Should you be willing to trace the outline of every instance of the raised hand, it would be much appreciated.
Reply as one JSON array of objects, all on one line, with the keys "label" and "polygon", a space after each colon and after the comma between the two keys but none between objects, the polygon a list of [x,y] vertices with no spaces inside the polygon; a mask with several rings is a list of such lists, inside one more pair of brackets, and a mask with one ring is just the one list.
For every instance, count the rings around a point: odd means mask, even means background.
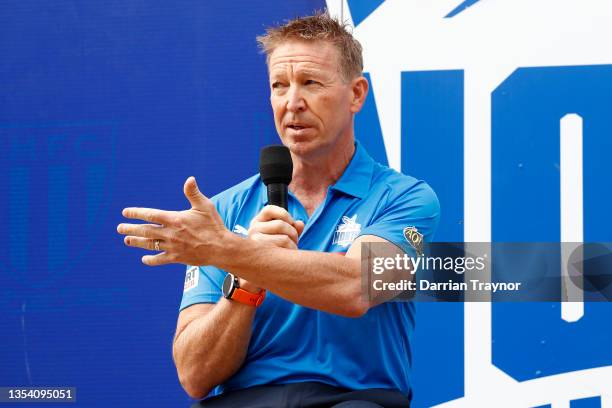
[{"label": "raised hand", "polygon": [[189,176],[184,185],[184,194],[191,205],[191,209],[182,211],[167,211],[149,208],[125,208],[122,213],[125,218],[143,220],[150,224],[131,224],[123,223],[118,225],[117,230],[120,234],[125,235],[124,243],[129,246],[162,252],[156,255],[146,255],[142,257],[142,262],[150,266],[178,263],[190,265],[203,265],[212,264],[221,251],[223,237],[231,233],[226,228],[213,203],[199,191],[195,178]]}]

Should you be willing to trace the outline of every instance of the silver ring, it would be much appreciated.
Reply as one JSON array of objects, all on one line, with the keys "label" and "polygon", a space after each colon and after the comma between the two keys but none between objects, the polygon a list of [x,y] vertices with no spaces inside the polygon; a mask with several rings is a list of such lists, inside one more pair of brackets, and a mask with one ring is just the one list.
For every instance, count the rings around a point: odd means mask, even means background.
[{"label": "silver ring", "polygon": [[156,251],[160,251],[160,246],[159,248],[160,240],[155,240],[154,243],[154,248]]}]

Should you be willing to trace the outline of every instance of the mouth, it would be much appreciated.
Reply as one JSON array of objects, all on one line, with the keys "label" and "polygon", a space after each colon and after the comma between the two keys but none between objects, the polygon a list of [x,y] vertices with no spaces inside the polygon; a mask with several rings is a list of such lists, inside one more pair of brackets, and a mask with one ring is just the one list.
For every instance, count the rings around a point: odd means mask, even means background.
[{"label": "mouth", "polygon": [[297,131],[309,128],[308,126],[300,124],[290,124],[286,126],[288,127],[287,128]]}]

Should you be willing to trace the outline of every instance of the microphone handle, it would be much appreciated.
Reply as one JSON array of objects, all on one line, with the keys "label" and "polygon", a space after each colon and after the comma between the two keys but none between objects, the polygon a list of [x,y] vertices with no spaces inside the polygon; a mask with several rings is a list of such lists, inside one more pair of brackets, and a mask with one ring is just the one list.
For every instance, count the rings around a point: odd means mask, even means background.
[{"label": "microphone handle", "polygon": [[288,210],[288,185],[281,183],[271,183],[267,185],[268,202],[269,204],[278,206]]}]

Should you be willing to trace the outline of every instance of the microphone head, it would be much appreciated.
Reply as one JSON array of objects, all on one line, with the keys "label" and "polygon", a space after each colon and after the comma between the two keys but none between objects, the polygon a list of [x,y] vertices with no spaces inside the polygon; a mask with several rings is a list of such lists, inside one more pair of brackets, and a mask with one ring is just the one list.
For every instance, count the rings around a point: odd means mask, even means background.
[{"label": "microphone head", "polygon": [[289,149],[283,145],[270,145],[263,148],[260,153],[260,162],[259,160],[260,173],[262,180],[266,186],[272,183],[290,184],[292,178],[293,166],[292,160]]}]

